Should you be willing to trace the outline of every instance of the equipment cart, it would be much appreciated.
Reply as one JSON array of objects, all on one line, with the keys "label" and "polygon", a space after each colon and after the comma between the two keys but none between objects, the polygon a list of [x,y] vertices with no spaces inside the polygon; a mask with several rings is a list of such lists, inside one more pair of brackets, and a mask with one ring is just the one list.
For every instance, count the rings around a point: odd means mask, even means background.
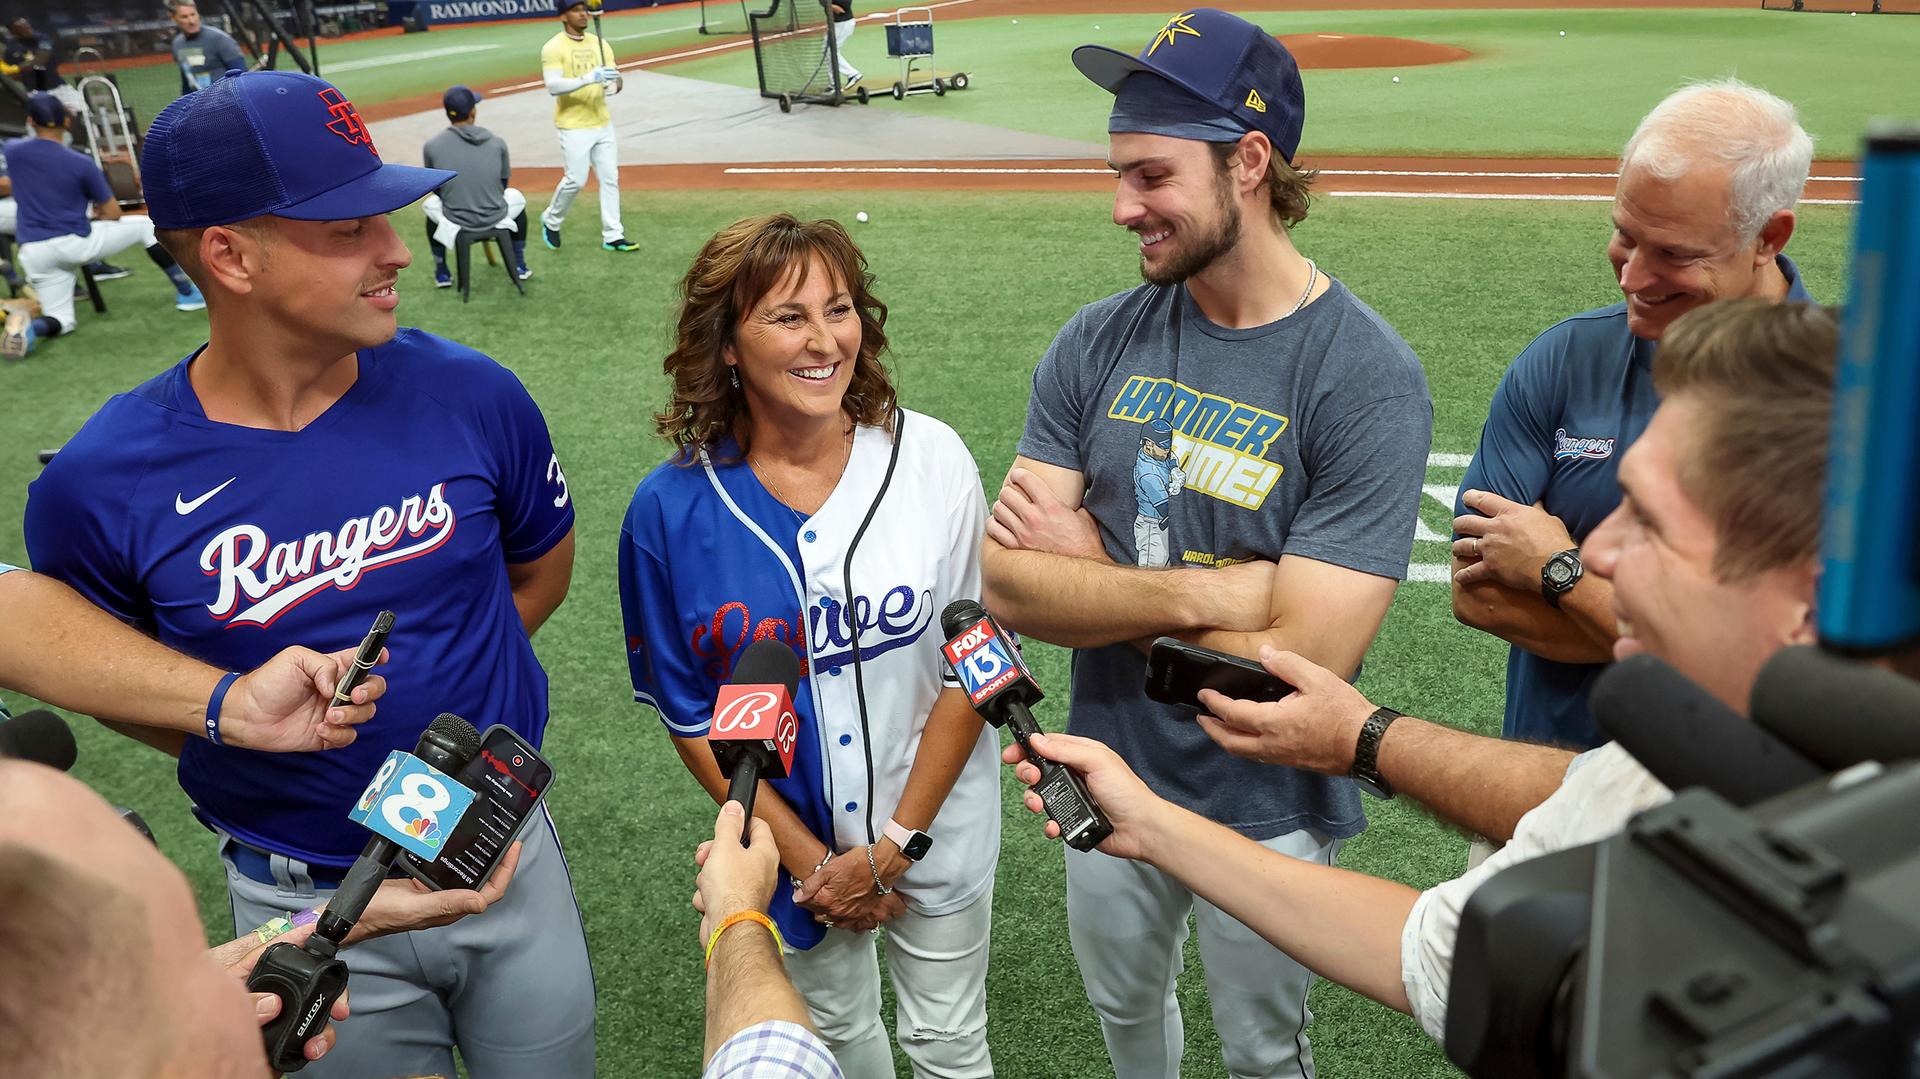
[{"label": "equipment cart", "polygon": [[[934,64],[933,9],[926,7],[906,7],[896,11],[892,22],[885,26],[888,54],[901,60],[901,74],[890,90],[895,100],[903,100],[907,95],[930,93],[941,97],[949,90],[966,90],[971,82],[966,72],[942,74]],[[924,78],[915,82],[916,69]]]}]

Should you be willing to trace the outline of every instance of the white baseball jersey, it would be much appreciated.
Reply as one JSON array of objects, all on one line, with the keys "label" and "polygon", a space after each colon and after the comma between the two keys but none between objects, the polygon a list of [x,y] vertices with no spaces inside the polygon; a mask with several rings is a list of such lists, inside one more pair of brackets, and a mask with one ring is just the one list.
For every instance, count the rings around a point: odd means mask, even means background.
[{"label": "white baseball jersey", "polygon": [[[620,537],[620,585],[628,654],[636,700],[653,707],[675,736],[705,735],[715,695],[747,643],[764,637],[790,643],[803,662],[795,703],[802,724],[790,777],[772,784],[823,841],[842,852],[877,840],[903,794],[929,711],[943,689],[954,685],[942,659],[939,613],[952,599],[981,597],[979,551],[986,508],[976,466],[956,432],[936,419],[902,409],[898,443],[883,428],[859,427],[844,475],[819,512],[806,518],[771,495],[728,439],[687,463],[665,462],[640,483]],[[997,737],[986,727],[929,832],[932,850],[896,882],[913,909],[932,916],[965,907],[990,885],[999,844]],[[790,945],[812,947],[824,930],[779,887],[772,911]]]}]

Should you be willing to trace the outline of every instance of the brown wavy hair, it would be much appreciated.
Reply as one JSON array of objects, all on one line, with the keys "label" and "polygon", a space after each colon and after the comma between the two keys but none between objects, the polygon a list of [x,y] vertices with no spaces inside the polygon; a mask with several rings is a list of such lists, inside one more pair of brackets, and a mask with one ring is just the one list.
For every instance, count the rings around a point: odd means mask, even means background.
[{"label": "brown wavy hair", "polygon": [[804,281],[811,256],[818,255],[836,278],[845,283],[861,325],[861,343],[842,408],[857,425],[886,425],[897,406],[896,392],[880,357],[889,344],[884,330],[888,309],[871,291],[874,280],[864,256],[842,225],[828,218],[804,223],[788,213],[742,218],[714,235],[696,257],[682,281],[675,343],[662,365],[672,382],[670,400],[654,417],[658,434],[678,447],[678,463],[691,464],[699,447],[712,445],[731,433],[739,439],[742,454],[748,453],[748,405],[744,392],[732,385],[723,353],[734,342],[737,327],[753,306],[797,267]]},{"label": "brown wavy hair", "polygon": [[[1319,174],[1317,170],[1303,169],[1284,160],[1276,148],[1270,157],[1265,183],[1272,219],[1283,229],[1289,230],[1307,217],[1311,200],[1311,189]],[[1240,143],[1235,142],[1209,143],[1218,176],[1224,179],[1231,161],[1238,152]]]}]

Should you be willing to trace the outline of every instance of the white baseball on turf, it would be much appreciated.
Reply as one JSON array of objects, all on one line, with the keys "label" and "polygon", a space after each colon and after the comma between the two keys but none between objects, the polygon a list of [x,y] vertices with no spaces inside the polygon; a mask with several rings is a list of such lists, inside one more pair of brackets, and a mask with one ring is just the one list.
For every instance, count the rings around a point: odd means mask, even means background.
[{"label": "white baseball on turf", "polygon": [[869,221],[869,216],[866,212],[862,211],[856,214],[856,221],[860,223],[865,223]]},{"label": "white baseball on turf", "polygon": [[1560,31],[1559,34],[1560,37],[1564,37],[1566,36],[1566,32],[1564,31]]},{"label": "white baseball on turf", "polygon": [[1097,31],[1101,29],[1100,24],[1094,24],[1093,29]]},{"label": "white baseball on turf", "polygon": [[1397,84],[1402,80],[1397,76],[1392,76],[1391,82]]}]

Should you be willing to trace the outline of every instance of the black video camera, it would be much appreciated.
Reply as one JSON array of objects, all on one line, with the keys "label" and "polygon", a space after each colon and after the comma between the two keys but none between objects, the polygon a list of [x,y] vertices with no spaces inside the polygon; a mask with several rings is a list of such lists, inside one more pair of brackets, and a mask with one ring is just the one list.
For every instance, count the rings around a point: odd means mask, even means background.
[{"label": "black video camera", "polygon": [[1461,919],[1445,1036],[1448,1057],[1473,1077],[1628,1077],[1889,1076],[1913,1074],[1920,1035],[1920,763],[1853,769],[1743,812],[1707,790],[1692,790],[1637,816],[1620,836],[1510,866],[1474,892]]}]

